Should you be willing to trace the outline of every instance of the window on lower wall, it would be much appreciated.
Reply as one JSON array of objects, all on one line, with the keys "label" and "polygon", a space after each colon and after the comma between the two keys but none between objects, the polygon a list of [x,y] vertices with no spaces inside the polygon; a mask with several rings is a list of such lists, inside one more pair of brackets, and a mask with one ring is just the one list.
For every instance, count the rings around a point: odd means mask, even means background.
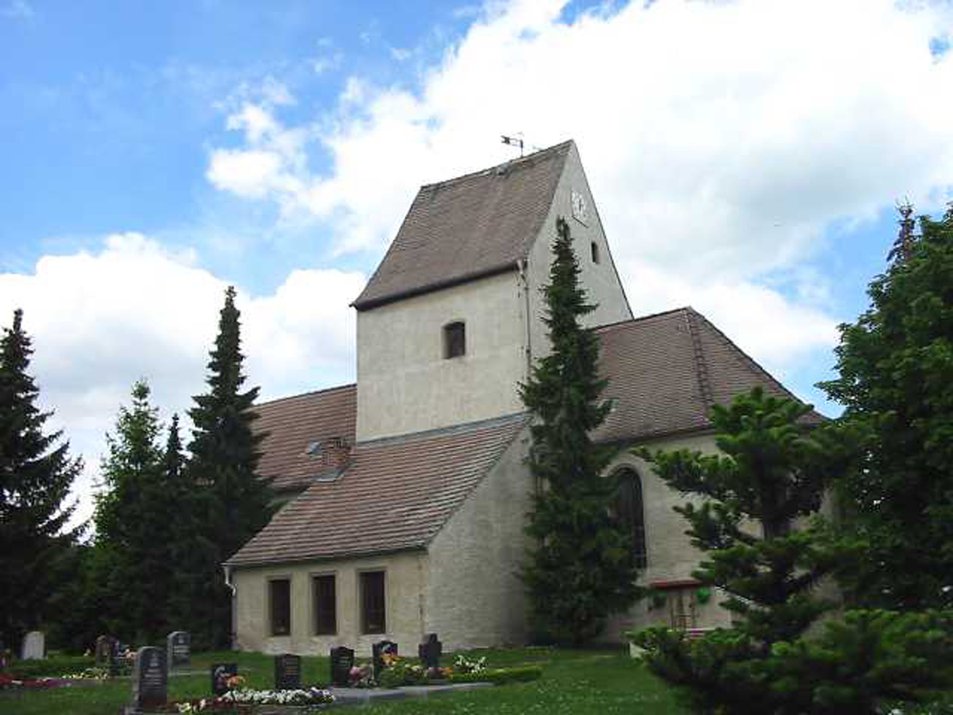
[{"label": "window on lower wall", "polygon": [[647,554],[642,487],[641,480],[637,472],[631,468],[625,467],[615,474],[618,481],[618,487],[614,500],[613,511],[629,533],[636,566],[641,569],[647,567]]},{"label": "window on lower wall", "polygon": [[321,575],[313,577],[314,631],[315,635],[331,635],[336,634],[336,581],[334,575]]},{"label": "window on lower wall", "polygon": [[274,579],[269,581],[269,595],[270,617],[271,635],[275,636],[290,635],[291,602],[290,579]]},{"label": "window on lower wall", "polygon": [[385,571],[376,571],[374,572],[365,572],[360,574],[361,600],[361,614],[362,632],[366,634],[382,633],[386,632],[385,593]]}]

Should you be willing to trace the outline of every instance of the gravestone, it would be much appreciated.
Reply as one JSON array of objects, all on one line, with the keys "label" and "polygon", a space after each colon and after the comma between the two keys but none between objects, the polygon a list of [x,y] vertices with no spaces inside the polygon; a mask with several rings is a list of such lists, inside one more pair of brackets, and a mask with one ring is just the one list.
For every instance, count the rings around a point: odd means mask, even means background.
[{"label": "gravestone", "polygon": [[96,639],[95,646],[95,664],[99,667],[109,667],[113,656],[113,643],[114,639],[110,636],[106,635],[101,635]]},{"label": "gravestone", "polygon": [[45,639],[43,631],[30,631],[25,636],[22,643],[21,652],[21,660],[30,660],[43,659],[45,656]]},{"label": "gravestone", "polygon": [[355,659],[355,650],[342,646],[330,649],[331,684],[337,687],[347,687],[350,683],[350,671],[354,667]]},{"label": "gravestone", "polygon": [[275,671],[275,690],[284,690],[299,689],[301,685],[301,660],[300,656],[289,654],[276,655],[274,661]]},{"label": "gravestone", "polygon": [[168,678],[168,670],[165,651],[160,648],[148,646],[138,649],[133,676],[133,707],[139,710],[164,706],[167,702]]},{"label": "gravestone", "polygon": [[382,656],[386,655],[398,656],[398,643],[386,639],[372,645],[372,655],[375,680],[384,668]]},{"label": "gravestone", "polygon": [[418,655],[422,665],[426,669],[430,669],[439,668],[439,660],[442,655],[442,644],[438,639],[436,633],[430,633],[427,637],[418,647]]},{"label": "gravestone", "polygon": [[167,660],[170,669],[180,666],[188,666],[190,663],[190,634],[185,631],[175,631],[168,634],[167,639]]},{"label": "gravestone", "polygon": [[214,695],[219,696],[224,694],[229,690],[228,679],[238,674],[238,668],[237,663],[217,663],[212,665],[210,670],[211,680],[211,688]]}]

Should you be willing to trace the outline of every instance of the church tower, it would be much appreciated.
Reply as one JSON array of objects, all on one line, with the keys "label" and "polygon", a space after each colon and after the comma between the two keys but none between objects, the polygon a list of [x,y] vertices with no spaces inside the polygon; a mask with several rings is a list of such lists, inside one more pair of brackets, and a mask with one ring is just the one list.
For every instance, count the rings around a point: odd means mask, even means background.
[{"label": "church tower", "polygon": [[568,220],[581,273],[580,280],[598,309],[587,317],[592,327],[632,318],[574,142],[570,141],[491,168],[421,188],[391,246],[360,296],[352,303],[357,311],[357,441],[394,436],[514,414],[523,410],[517,384],[526,380],[532,360],[548,351],[541,288],[547,281],[557,217]]}]

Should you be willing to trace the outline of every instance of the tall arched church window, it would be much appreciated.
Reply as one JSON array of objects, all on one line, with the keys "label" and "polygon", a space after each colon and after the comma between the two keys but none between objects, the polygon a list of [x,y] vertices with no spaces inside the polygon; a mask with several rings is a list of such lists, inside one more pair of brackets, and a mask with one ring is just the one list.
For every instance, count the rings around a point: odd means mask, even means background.
[{"label": "tall arched church window", "polygon": [[644,568],[647,564],[647,557],[643,497],[641,480],[638,473],[632,468],[626,467],[615,473],[618,485],[614,501],[614,511],[616,516],[625,526],[631,537],[631,544],[637,567]]}]

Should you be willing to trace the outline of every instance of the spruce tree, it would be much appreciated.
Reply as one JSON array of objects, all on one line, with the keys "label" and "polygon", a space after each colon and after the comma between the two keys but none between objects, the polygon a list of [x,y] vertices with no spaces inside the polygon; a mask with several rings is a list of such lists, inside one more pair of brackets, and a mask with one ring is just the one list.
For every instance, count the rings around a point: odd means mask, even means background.
[{"label": "spruce tree", "polygon": [[26,631],[39,627],[47,614],[50,598],[61,586],[51,580],[57,572],[54,566],[75,540],[78,531],[65,528],[75,506],[67,504],[68,491],[82,468],[80,460],[68,457],[68,442],[61,441],[61,432],[43,433],[51,413],[40,411],[36,404],[40,392],[28,370],[32,353],[32,341],[22,328],[22,310],[15,310],[12,328],[5,328],[0,345],[0,604],[0,637],[7,646],[13,646]]},{"label": "spruce tree", "polygon": [[112,631],[141,643],[159,639],[169,626],[169,603],[172,591],[174,562],[172,548],[178,517],[174,494],[164,469],[163,451],[159,445],[160,426],[157,409],[150,405],[150,388],[143,379],[133,385],[131,407],[120,407],[114,434],[107,436],[108,454],[102,466],[104,491],[98,496],[95,516],[97,528],[97,562],[105,590],[102,610]]},{"label": "spruce tree", "polygon": [[910,206],[901,206],[900,230],[885,273],[873,279],[868,290],[872,305],[854,323],[841,326],[841,343],[836,349],[838,378],[820,385],[831,397],[846,406],[841,423],[865,436],[859,468],[841,485],[851,533],[865,548],[865,558],[856,561],[848,584],[855,604],[909,610],[933,607],[953,608],[953,409],[953,259],[953,203],[940,221],[920,216],[918,234]]},{"label": "spruce tree", "polygon": [[527,531],[537,542],[524,573],[535,626],[543,637],[580,643],[599,635],[609,614],[625,609],[637,596],[635,558],[625,528],[610,516],[610,503],[616,485],[602,474],[617,451],[593,443],[589,434],[604,421],[610,405],[599,399],[606,383],[598,375],[598,338],[580,325],[580,318],[593,311],[579,282],[579,270],[567,222],[559,218],[549,282],[544,288],[546,311],[544,318],[553,350],[534,365],[530,379],[520,390],[523,402],[534,418],[529,466],[543,488],[536,494]]},{"label": "spruce tree", "polygon": [[194,397],[195,407],[189,411],[194,427],[190,446],[191,458],[188,469],[195,492],[192,502],[193,512],[198,515],[203,537],[196,546],[197,572],[191,574],[193,628],[210,646],[221,647],[229,645],[231,604],[230,593],[225,584],[221,564],[268,523],[272,512],[270,487],[256,473],[260,453],[258,447],[263,436],[252,431],[252,424],[256,416],[252,408],[258,393],[257,387],[244,391],[243,357],[240,344],[240,314],[235,305],[235,289],[229,286],[220,315],[218,335],[208,363],[208,393]]}]

